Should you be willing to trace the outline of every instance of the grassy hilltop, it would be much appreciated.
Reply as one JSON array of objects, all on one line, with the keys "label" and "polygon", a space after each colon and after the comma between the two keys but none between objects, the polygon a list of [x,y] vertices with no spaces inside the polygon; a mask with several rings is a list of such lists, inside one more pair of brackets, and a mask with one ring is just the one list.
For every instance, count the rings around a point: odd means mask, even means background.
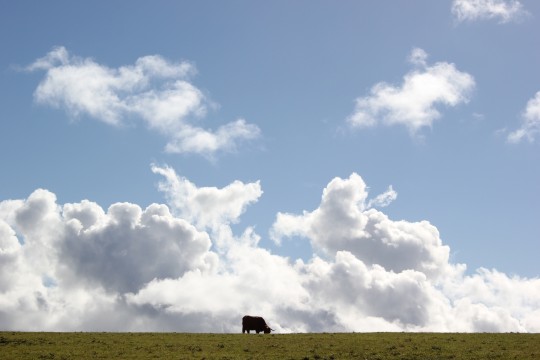
[{"label": "grassy hilltop", "polygon": [[261,335],[251,334],[196,334],[174,333],[40,333],[0,332],[0,359],[7,359],[265,359],[403,359],[540,359],[540,334],[473,334],[419,333],[375,333],[283,334]]}]

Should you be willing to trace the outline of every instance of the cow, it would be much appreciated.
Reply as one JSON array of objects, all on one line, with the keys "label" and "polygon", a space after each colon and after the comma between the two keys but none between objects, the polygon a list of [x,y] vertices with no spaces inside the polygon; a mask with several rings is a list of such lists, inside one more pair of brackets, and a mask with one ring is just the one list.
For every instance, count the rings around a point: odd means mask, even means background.
[{"label": "cow", "polygon": [[242,333],[245,333],[247,331],[248,335],[250,332],[250,330],[255,330],[257,334],[263,332],[267,334],[274,330],[270,328],[262,317],[245,315],[242,319]]}]

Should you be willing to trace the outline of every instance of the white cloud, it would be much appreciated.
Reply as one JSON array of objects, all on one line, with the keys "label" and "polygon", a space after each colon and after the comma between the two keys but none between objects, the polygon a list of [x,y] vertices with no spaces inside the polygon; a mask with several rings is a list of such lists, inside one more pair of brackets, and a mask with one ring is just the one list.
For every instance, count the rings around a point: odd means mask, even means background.
[{"label": "white cloud", "polygon": [[33,259],[33,267],[56,282],[64,281],[81,283],[88,282],[113,292],[133,291],[156,277],[164,277],[179,276],[188,270],[196,269],[205,270],[211,269],[214,261],[213,254],[209,251],[211,243],[207,234],[196,230],[192,225],[181,219],[174,218],[170,213],[167,206],[154,204],[143,210],[137,205],[126,203],[113,204],[106,213],[99,205],[86,200],[76,204],[57,205],[55,195],[45,190],[36,190],[25,202],[12,210],[15,214],[13,225],[24,241],[22,248],[26,252],[24,255]]},{"label": "white cloud", "polygon": [[184,126],[179,132],[174,135],[173,139],[167,144],[166,151],[173,153],[195,152],[196,153],[212,153],[221,150],[233,151],[236,147],[236,139],[243,139],[247,140],[257,138],[260,134],[260,129],[255,125],[247,123],[244,119],[239,119],[235,121],[219,127],[215,132],[209,132],[197,127],[188,126]]},{"label": "white cloud", "polygon": [[458,21],[471,21],[491,19],[497,19],[502,23],[519,20],[524,16],[528,14],[524,8],[520,1],[514,0],[454,0],[452,6],[452,12]]},{"label": "white cloud", "polygon": [[449,255],[449,248],[443,245],[436,228],[427,221],[412,223],[404,221],[392,221],[383,213],[373,209],[369,209],[366,203],[367,195],[367,187],[359,175],[353,174],[347,179],[334,178],[324,190],[320,206],[311,212],[306,211],[301,215],[279,213],[272,229],[273,238],[279,242],[281,238],[295,235],[309,238],[313,247],[327,255],[333,256],[340,251],[348,251],[366,264],[383,266],[388,271],[399,272],[410,269],[422,272],[432,277],[446,271]]},{"label": "white cloud", "polygon": [[452,311],[461,320],[457,331],[495,332],[500,331],[521,331],[538,332],[540,324],[538,316],[538,305],[540,301],[540,279],[527,279],[516,277],[511,277],[495,270],[479,269],[475,275],[462,277],[460,281],[447,282],[443,284],[444,292],[449,298],[453,299],[454,307]]},{"label": "white cloud", "polygon": [[225,187],[220,189],[215,187],[198,187],[187,179],[183,177],[178,176],[172,168],[166,166],[162,167],[152,165],[152,171],[163,176],[166,180],[159,183],[159,189],[164,192],[167,199],[173,210],[179,216],[194,224],[199,228],[204,229],[218,228],[220,225],[238,222],[239,218],[249,204],[256,202],[263,193],[259,181],[252,183],[245,184],[240,181],[235,181]]},{"label": "white cloud", "polygon": [[6,222],[0,219],[0,292],[4,291],[8,288],[13,271],[13,268],[17,268],[18,256],[21,246],[19,243],[14,231],[9,226]]},{"label": "white cloud", "polygon": [[367,187],[359,175],[353,174],[347,179],[334,178],[324,189],[320,207],[303,215],[279,214],[273,228],[274,236],[283,237],[295,234],[307,237],[321,254],[306,262],[274,254],[259,245],[260,237],[249,226],[239,235],[235,235],[229,223],[237,221],[248,205],[256,202],[262,193],[258,182],[246,184],[238,181],[222,188],[200,187],[177,175],[172,168],[153,166],[153,171],[165,178],[160,186],[171,206],[153,204],[144,209],[135,204],[117,203],[105,210],[87,199],[78,203],[58,204],[55,195],[45,190],[36,190],[27,199],[0,201],[0,320],[4,330],[180,331],[239,332],[241,316],[247,313],[264,315],[271,327],[280,332],[329,331],[540,331],[540,280],[511,277],[496,271],[481,269],[472,275],[464,275],[464,265],[448,263],[449,248],[442,244],[436,228],[427,222],[391,221],[385,214],[370,208]]},{"label": "white cloud", "polygon": [[391,185],[390,185],[387,191],[377,196],[373,199],[370,200],[367,205],[367,208],[376,207],[385,207],[389,205],[394,201],[397,199],[397,192],[393,189]]},{"label": "white cloud", "polygon": [[46,71],[45,76],[36,89],[34,94],[35,102],[64,109],[73,117],[85,115],[114,126],[120,126],[130,121],[133,117],[143,119],[149,128],[156,130],[169,139],[165,150],[172,153],[198,153],[210,156],[218,151],[233,151],[238,141],[256,139],[260,134],[260,129],[255,125],[247,123],[242,119],[223,125],[216,131],[207,130],[190,124],[193,119],[203,117],[207,113],[208,101],[202,92],[188,80],[196,72],[195,67],[189,62],[170,62],[159,55],[145,56],[136,60],[135,64],[113,68],[102,65],[89,58],[82,58],[70,55],[64,47],[58,47],[26,68],[29,71]]},{"label": "white cloud", "polygon": [[409,57],[410,62],[418,68],[405,75],[401,86],[395,86],[382,82],[373,86],[370,95],[356,99],[356,106],[354,111],[347,119],[348,124],[354,128],[360,128],[371,127],[381,123],[388,126],[395,125],[405,125],[413,135],[422,127],[431,127],[434,120],[438,119],[441,115],[435,106],[439,104],[450,106],[455,106],[459,104],[468,102],[470,92],[475,88],[475,82],[473,77],[467,73],[457,70],[454,64],[443,62],[436,63],[431,66],[426,65],[427,54],[423,49],[415,48]]},{"label": "white cloud", "polygon": [[[207,234],[196,230],[193,226],[182,219],[174,218],[165,205],[153,204],[143,211],[136,205],[125,203],[111,205],[102,223],[91,224],[87,229],[72,213],[65,213],[66,231],[61,248],[61,255],[75,277],[74,282],[83,278],[102,286],[109,291],[125,293],[138,290],[145,284],[156,278],[178,277],[190,270],[210,271],[216,263],[215,255],[209,251],[211,243]],[[81,207],[89,204],[76,204]]]},{"label": "white cloud", "polygon": [[532,143],[539,132],[540,134],[540,90],[533,98],[529,100],[525,109],[522,116],[523,120],[522,124],[520,128],[512,132],[508,135],[507,140],[512,143],[518,143],[525,139]]},{"label": "white cloud", "polygon": [[419,65],[417,66],[425,67],[427,66],[427,62],[428,54],[422,49],[418,48],[414,48],[409,56],[409,62],[414,65]]},{"label": "white cloud", "polygon": [[354,321],[349,326],[354,327],[359,325],[354,325],[361,317],[380,318],[388,323],[384,326],[391,330],[394,325],[399,329],[427,326],[430,322],[432,314],[441,311],[445,311],[446,303],[441,295],[421,272],[408,270],[397,273],[387,271],[378,265],[368,266],[351,253],[346,251],[337,251],[334,262],[326,263],[321,260],[308,265],[309,272],[316,273],[316,276],[311,276],[306,286],[310,291],[313,301],[320,307],[339,309],[337,316],[344,322],[349,318]]}]

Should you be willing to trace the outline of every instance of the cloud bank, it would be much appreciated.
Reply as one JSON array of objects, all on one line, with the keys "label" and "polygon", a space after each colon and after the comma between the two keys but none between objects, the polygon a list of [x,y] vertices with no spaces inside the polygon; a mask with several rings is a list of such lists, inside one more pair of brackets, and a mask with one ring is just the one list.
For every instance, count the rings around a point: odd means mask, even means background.
[{"label": "cloud bank", "polygon": [[480,269],[471,275],[465,275],[465,265],[449,263],[450,248],[443,243],[435,226],[426,221],[393,220],[372,206],[388,205],[395,196],[393,189],[370,199],[367,186],[358,174],[331,180],[323,191],[320,206],[300,214],[278,213],[271,229],[275,241],[309,241],[315,254],[307,261],[280,256],[259,245],[260,237],[251,226],[236,235],[231,226],[263,195],[259,182],[247,183],[236,181],[222,188],[198,187],[169,167],[153,165],[151,171],[163,177],[159,187],[169,204],[152,204],[144,209],[132,203],[116,203],[105,209],[89,200],[58,205],[55,194],[40,188],[24,199],[0,201],[0,322],[3,330],[53,330],[239,332],[242,314],[261,314],[278,332],[362,331],[540,331],[540,279],[512,277],[494,270]]},{"label": "cloud bank", "polygon": [[356,99],[355,111],[347,118],[347,123],[354,128],[362,128],[371,127],[381,124],[388,126],[397,125],[403,125],[407,127],[410,133],[414,135],[423,127],[431,127],[433,122],[442,115],[437,109],[437,105],[455,106],[459,104],[468,102],[470,94],[476,85],[474,79],[470,74],[457,70],[454,64],[443,62],[436,63],[430,67],[427,63],[428,54],[422,49],[414,48],[409,56],[409,60],[416,68],[405,75],[401,86],[395,86],[382,82],[373,86],[369,95]]},{"label": "cloud bank", "polygon": [[520,1],[514,0],[454,0],[452,7],[452,13],[459,22],[481,20],[496,19],[501,23],[505,23],[518,20],[527,14],[527,13]]},{"label": "cloud bank", "polygon": [[254,139],[260,135],[260,130],[257,126],[240,119],[221,126],[214,131],[192,125],[192,120],[204,117],[209,106],[209,102],[201,91],[189,81],[196,72],[194,65],[188,62],[171,62],[158,55],[140,57],[133,65],[111,68],[97,63],[92,59],[73,56],[63,47],[57,47],[43,57],[26,67],[26,71],[45,71],[45,76],[34,92],[34,98],[37,103],[63,109],[73,117],[85,115],[113,126],[119,126],[129,123],[134,119],[142,119],[148,127],[164,135],[168,140],[165,150],[171,153],[196,153],[210,156],[218,151],[230,151],[235,149],[239,141]]},{"label": "cloud bank", "polygon": [[522,117],[523,119],[521,127],[514,131],[509,134],[507,138],[508,142],[513,143],[518,143],[525,139],[530,142],[534,142],[535,138],[540,132],[540,90],[533,98],[529,100],[524,111],[523,112]]}]

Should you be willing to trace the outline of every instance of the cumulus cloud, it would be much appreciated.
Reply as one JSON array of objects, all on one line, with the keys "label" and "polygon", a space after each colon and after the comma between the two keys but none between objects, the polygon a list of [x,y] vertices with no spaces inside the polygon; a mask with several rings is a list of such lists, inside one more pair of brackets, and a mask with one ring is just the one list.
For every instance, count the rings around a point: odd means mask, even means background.
[{"label": "cumulus cloud", "polygon": [[459,104],[468,102],[470,94],[475,86],[474,78],[469,74],[458,70],[453,63],[441,62],[428,66],[427,61],[428,54],[422,49],[414,48],[409,56],[409,60],[416,68],[405,75],[401,86],[396,86],[382,82],[373,86],[369,95],[356,99],[355,111],[347,118],[347,123],[354,128],[364,128],[382,124],[387,126],[396,125],[403,125],[407,127],[412,135],[424,127],[431,127],[434,120],[438,119],[441,115],[437,109],[437,105],[455,106]]},{"label": "cumulus cloud", "polygon": [[17,268],[18,255],[21,245],[20,245],[13,229],[4,221],[0,219],[0,292],[5,291],[7,288],[10,280],[9,279],[12,273],[13,268]]},{"label": "cumulus cloud", "polygon": [[427,221],[412,223],[405,221],[392,221],[383,213],[367,206],[367,198],[368,194],[366,185],[358,174],[353,173],[348,179],[334,178],[324,190],[320,206],[312,212],[305,212],[301,215],[279,213],[271,231],[273,238],[279,242],[283,237],[302,236],[309,238],[314,249],[333,257],[338,251],[348,251],[368,265],[379,265],[389,271],[400,272],[410,269],[419,271],[431,277],[446,271],[449,255],[449,248],[443,245],[436,228]]},{"label": "cumulus cloud", "polygon": [[[94,223],[84,225],[83,221],[88,218],[86,212],[102,212],[97,204],[87,203],[64,205],[65,235],[59,250],[64,261],[63,265],[68,266],[74,281],[86,279],[110,291],[129,292],[138,290],[145,284],[156,278],[179,277],[188,270],[197,269],[204,271],[212,270],[216,259],[209,251],[211,243],[207,234],[196,230],[194,226],[182,219],[173,218],[165,205],[152,204],[143,211],[139,206],[127,203],[113,204],[103,216]],[[74,213],[74,208],[79,208]]]},{"label": "cumulus cloud", "polygon": [[198,187],[194,184],[184,177],[178,176],[174,170],[167,166],[161,167],[153,164],[152,171],[163,176],[165,180],[159,183],[158,187],[165,195],[172,209],[181,217],[193,223],[198,227],[202,229],[209,229],[216,228],[223,224],[236,223],[249,204],[256,202],[263,193],[259,181],[252,183],[245,184],[240,181],[235,181],[225,187],[220,189],[216,187]]},{"label": "cumulus cloud", "polygon": [[540,280],[512,277],[494,270],[481,269],[467,276],[464,265],[449,263],[449,247],[443,244],[435,227],[427,222],[394,221],[370,206],[387,200],[370,200],[367,186],[359,175],[332,179],[323,191],[320,205],[316,209],[299,215],[279,213],[272,228],[273,238],[280,239],[295,236],[307,238],[317,254],[307,261],[277,255],[260,245],[260,236],[249,226],[236,235],[231,226],[262,194],[259,183],[234,182],[222,188],[199,187],[179,175],[170,167],[153,165],[152,170],[163,178],[158,188],[165,194],[168,204],[153,204],[145,208],[129,203],[116,203],[105,209],[88,199],[78,203],[58,204],[55,194],[39,188],[25,199],[0,201],[0,322],[5,330],[184,331],[239,332],[242,314],[262,314],[274,329],[281,332],[332,331],[540,331]]},{"label": "cumulus cloud", "polygon": [[83,58],[71,55],[64,47],[57,47],[43,57],[26,67],[26,71],[45,71],[45,76],[34,92],[34,98],[37,103],[63,109],[74,117],[85,115],[113,126],[122,126],[134,118],[142,119],[148,127],[169,138],[165,150],[172,153],[197,153],[210,156],[218,151],[230,151],[235,149],[239,141],[254,139],[260,135],[260,128],[242,119],[223,125],[214,131],[195,126],[191,122],[195,119],[205,116],[210,102],[199,89],[189,81],[196,72],[194,65],[188,62],[171,62],[158,55],[145,56],[138,59],[134,64],[112,68],[98,63],[90,58]]},{"label": "cumulus cloud", "polygon": [[520,1],[514,0],[454,0],[452,6],[452,12],[456,19],[461,22],[466,21],[470,21],[496,19],[502,23],[519,20],[524,16],[528,14],[524,8]]},{"label": "cumulus cloud", "polygon": [[520,128],[510,133],[507,138],[508,142],[513,143],[518,143],[525,139],[529,141],[529,142],[533,142],[538,133],[540,133],[540,90],[533,98],[529,100],[524,111],[522,116],[523,120]]}]

